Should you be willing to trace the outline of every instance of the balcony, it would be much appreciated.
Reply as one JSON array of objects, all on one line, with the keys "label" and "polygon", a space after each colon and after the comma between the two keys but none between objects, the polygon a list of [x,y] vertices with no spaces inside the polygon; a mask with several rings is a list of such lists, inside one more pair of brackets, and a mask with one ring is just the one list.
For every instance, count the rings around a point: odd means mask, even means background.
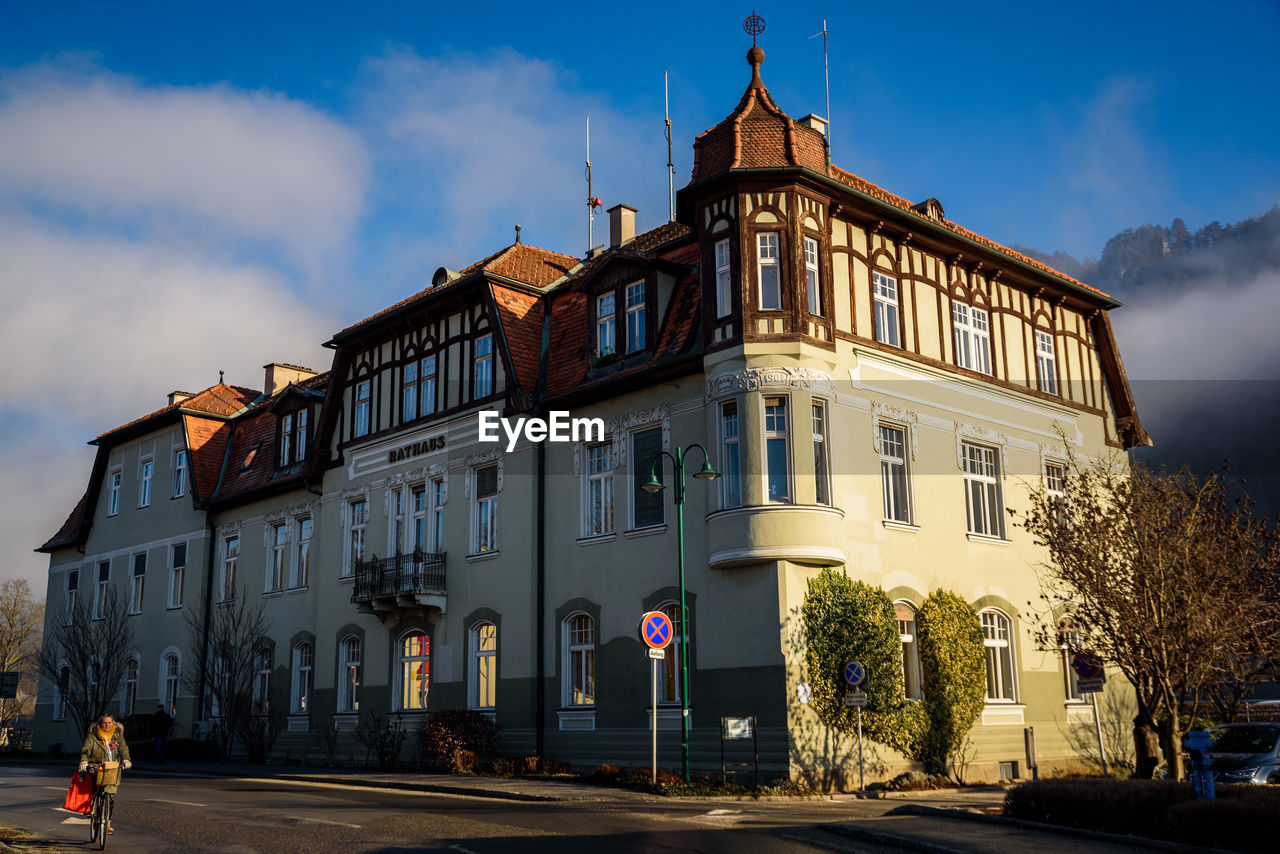
[{"label": "balcony", "polygon": [[415,552],[380,559],[375,554],[371,559],[355,561],[353,591],[351,599],[359,612],[376,614],[381,621],[390,616],[425,616],[429,608],[436,608],[442,615],[446,609],[446,585],[445,554]]}]

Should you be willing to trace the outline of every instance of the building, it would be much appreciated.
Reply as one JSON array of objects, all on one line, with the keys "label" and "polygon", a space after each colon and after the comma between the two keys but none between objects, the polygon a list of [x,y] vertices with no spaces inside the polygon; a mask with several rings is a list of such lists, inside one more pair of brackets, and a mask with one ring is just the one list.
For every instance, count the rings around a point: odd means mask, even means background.
[{"label": "building", "polygon": [[[655,470],[670,484],[672,469],[657,453],[702,444],[722,478],[689,482],[685,509],[694,768],[719,765],[721,716],[756,715],[762,765],[770,773],[815,777],[846,762],[850,745],[834,743],[806,703],[795,616],[810,578],[827,565],[884,588],[898,604],[907,696],[920,694],[913,642],[913,609],[934,588],[954,589],[972,603],[987,636],[988,703],[974,734],[973,775],[1015,775],[1023,757],[1023,725],[1037,725],[1042,762],[1071,760],[1068,730],[1093,720],[1059,652],[1034,649],[1020,603],[1036,600],[1035,549],[1027,536],[1009,528],[1004,510],[1026,505],[1028,483],[1060,479],[1068,448],[1091,457],[1149,442],[1134,409],[1108,315],[1119,304],[1101,292],[947,220],[937,198],[913,204],[831,164],[820,118],[791,119],[774,103],[760,77],[763,50],[750,50],[751,81],[734,111],[695,140],[693,180],[678,193],[678,219],[637,235],[633,208],[611,208],[610,245],[579,259],[517,242],[457,272],[440,267],[428,288],[333,335],[326,374],[269,364],[262,392],[219,384],[101,436],[86,496],[43,550],[50,555],[49,621],[61,619],[68,601],[120,584],[143,625],[120,712],[167,704],[187,730],[209,723],[188,683],[208,685],[210,665],[184,645],[183,611],[249,597],[262,602],[272,628],[255,642],[255,699],[289,711],[276,754],[317,754],[317,731],[337,727],[341,754],[364,755],[350,735],[370,710],[410,727],[428,710],[469,707],[494,714],[512,753],[534,752],[582,766],[608,761],[644,765],[652,725],[659,727],[663,764],[678,763],[681,689],[668,656],[654,716],[637,620],[649,609],[679,615],[677,525],[670,495],[641,489]],[[507,418],[585,418],[566,442],[543,441],[546,431],[479,441],[484,412]],[[42,686],[37,743],[74,740],[59,716],[58,686]],[[901,769],[905,759],[879,750],[880,773]]]}]

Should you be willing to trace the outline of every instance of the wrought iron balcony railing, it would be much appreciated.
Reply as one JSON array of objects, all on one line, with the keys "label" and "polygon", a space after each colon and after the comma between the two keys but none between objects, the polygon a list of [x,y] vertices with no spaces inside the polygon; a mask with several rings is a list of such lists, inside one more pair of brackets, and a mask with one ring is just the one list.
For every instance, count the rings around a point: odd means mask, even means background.
[{"label": "wrought iron balcony railing", "polygon": [[358,604],[368,604],[379,598],[406,596],[427,593],[441,594],[446,592],[445,554],[416,551],[380,559],[375,554],[367,560],[359,560],[355,562],[353,591],[351,601]]}]

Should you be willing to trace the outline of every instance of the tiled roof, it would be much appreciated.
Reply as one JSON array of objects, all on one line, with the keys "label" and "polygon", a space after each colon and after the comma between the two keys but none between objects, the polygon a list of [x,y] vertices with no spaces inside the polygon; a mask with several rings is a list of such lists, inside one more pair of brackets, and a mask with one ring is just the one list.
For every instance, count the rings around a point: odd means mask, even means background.
[{"label": "tiled roof", "polygon": [[637,236],[625,244],[626,248],[642,252],[651,252],[666,244],[679,239],[692,236],[693,232],[689,227],[676,221],[670,221]]},{"label": "tiled roof", "polygon": [[541,346],[544,311],[543,300],[538,295],[495,284],[492,289],[499,322],[513,362],[519,387],[527,394],[532,395],[536,387],[541,356]]},{"label": "tiled roof", "polygon": [[374,314],[342,330],[339,335],[347,334],[379,318],[448,288],[452,288],[480,273],[486,272],[542,288],[564,277],[579,261],[575,257],[521,243],[516,243],[508,246],[481,260],[463,269],[457,278],[437,286],[429,287]]},{"label": "tiled roof", "polygon": [[76,544],[76,534],[81,522],[85,504],[86,496],[82,496],[61,527],[49,540],[35,551],[42,552],[49,552],[61,548],[72,546]]},{"label": "tiled roof", "polygon": [[228,439],[231,434],[231,422],[188,414],[184,417],[191,464],[191,471],[197,497],[208,500],[217,487]]},{"label": "tiled roof", "polygon": [[213,415],[230,416],[238,412],[262,394],[249,388],[219,384],[198,393],[190,398],[164,407],[99,435],[94,441],[99,442],[117,433],[142,424],[152,419],[181,410],[205,412]]},{"label": "tiled roof", "polygon": [[230,449],[221,483],[214,498],[219,502],[250,492],[269,483],[276,474],[276,428],[279,420],[266,409],[236,420]]}]

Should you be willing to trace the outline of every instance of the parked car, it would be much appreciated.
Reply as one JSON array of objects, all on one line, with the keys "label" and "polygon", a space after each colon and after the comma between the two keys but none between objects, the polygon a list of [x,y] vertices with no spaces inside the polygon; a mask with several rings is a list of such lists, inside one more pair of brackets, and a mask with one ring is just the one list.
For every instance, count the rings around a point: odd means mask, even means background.
[{"label": "parked car", "polygon": [[1280,723],[1234,723],[1212,727],[1207,730],[1213,740],[1212,763],[1215,781],[1222,783],[1280,784]]}]

